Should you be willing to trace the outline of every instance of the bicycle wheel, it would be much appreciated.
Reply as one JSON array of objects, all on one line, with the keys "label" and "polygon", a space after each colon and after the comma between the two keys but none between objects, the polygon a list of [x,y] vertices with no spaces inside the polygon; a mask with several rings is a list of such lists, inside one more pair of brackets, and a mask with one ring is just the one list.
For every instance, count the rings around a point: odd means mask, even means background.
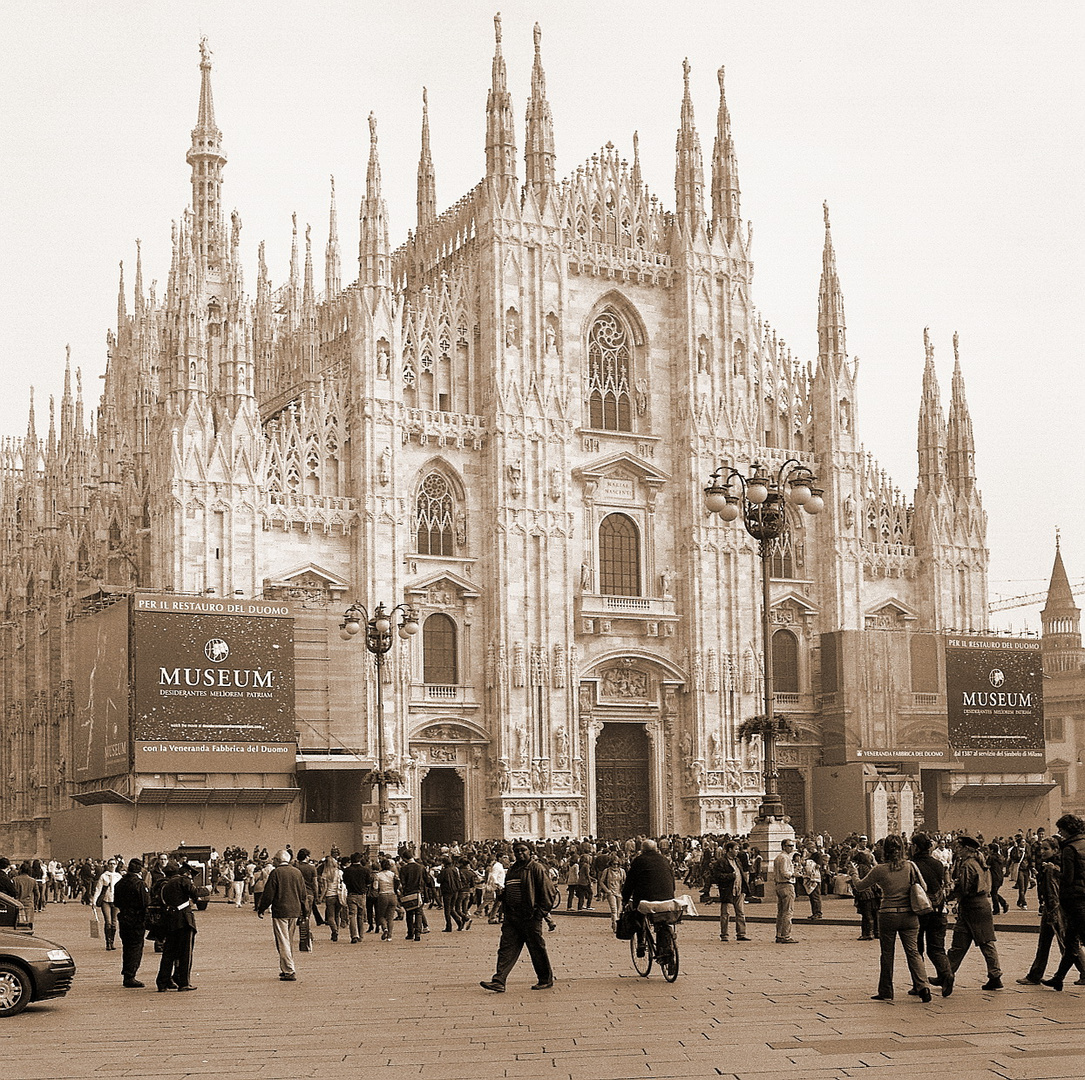
[{"label": "bicycle wheel", "polygon": [[654,957],[654,943],[651,931],[646,928],[644,936],[644,955],[639,957],[637,953],[638,939],[637,935],[630,939],[630,952],[633,965],[638,974],[644,977],[648,976],[652,968]]},{"label": "bicycle wheel", "polygon": [[671,953],[666,957],[659,960],[660,969],[668,983],[672,983],[677,979],[679,972],[679,952],[677,942],[677,937],[672,932],[672,946]]}]

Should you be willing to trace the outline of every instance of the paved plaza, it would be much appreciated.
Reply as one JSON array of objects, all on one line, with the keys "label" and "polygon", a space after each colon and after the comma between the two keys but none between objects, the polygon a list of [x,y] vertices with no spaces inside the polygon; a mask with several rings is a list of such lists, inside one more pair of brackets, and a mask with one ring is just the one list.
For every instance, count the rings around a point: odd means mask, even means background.
[{"label": "paved plaza", "polygon": [[[689,920],[680,927],[682,973],[675,984],[634,975],[626,943],[612,938],[606,918],[562,915],[548,940],[558,982],[552,991],[532,992],[533,975],[524,955],[503,996],[484,992],[477,983],[492,975],[499,928],[477,921],[469,932],[444,934],[438,912],[429,913],[433,931],[417,944],[406,941],[399,922],[392,942],[332,943],[322,928],[312,954],[301,954],[297,983],[279,982],[270,921],[216,901],[199,918],[192,995],[153,991],[155,955],[148,951],[141,974],[149,990],[120,988],[120,950],[108,953],[88,935],[88,909],[80,904],[50,905],[35,929],[71,949],[79,967],[74,990],[66,999],[33,1005],[19,1017],[0,1023],[0,1059],[5,1080],[130,1077],[324,1078],[356,1075],[431,1080],[506,1077],[528,1080],[604,1080],[647,1077],[813,1078],[941,1076],[944,1080],[1074,1078],[1085,1076],[1085,988],[1069,985],[1063,993],[1015,985],[1031,960],[1035,939],[1032,933],[1004,932],[999,940],[1006,990],[983,992],[984,970],[978,953],[965,958],[953,996],[925,1006],[907,995],[906,967],[898,954],[896,1001],[875,1003],[878,944],[858,942],[850,903],[827,904],[827,914],[845,918],[825,924],[796,923],[797,947],[776,946],[769,922],[753,923],[750,943],[719,942],[716,921]],[[1002,921],[1035,923],[1035,915],[1012,914]]]}]

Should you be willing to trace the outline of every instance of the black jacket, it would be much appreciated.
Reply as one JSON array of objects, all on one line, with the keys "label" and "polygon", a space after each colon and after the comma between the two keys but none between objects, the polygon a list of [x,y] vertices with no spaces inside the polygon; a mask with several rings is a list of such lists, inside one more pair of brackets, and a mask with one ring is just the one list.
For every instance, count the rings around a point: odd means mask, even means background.
[{"label": "black jacket", "polygon": [[622,890],[623,901],[632,902],[634,906],[642,900],[657,901],[673,899],[675,894],[675,880],[673,870],[668,860],[658,851],[644,850],[631,862]]},{"label": "black jacket", "polygon": [[118,909],[118,917],[121,922],[133,926],[143,926],[145,923],[150,894],[141,873],[128,872],[114,885],[114,902]]}]

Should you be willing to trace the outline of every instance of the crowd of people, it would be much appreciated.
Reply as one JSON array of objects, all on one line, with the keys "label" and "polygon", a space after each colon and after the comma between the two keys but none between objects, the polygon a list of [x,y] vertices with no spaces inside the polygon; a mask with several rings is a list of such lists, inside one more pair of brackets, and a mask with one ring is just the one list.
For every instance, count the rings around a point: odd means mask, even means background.
[{"label": "crowd of people", "polygon": [[[1040,828],[988,840],[966,833],[886,837],[876,842],[856,832],[840,840],[818,832],[788,842],[770,863],[748,838],[728,835],[641,837],[617,841],[564,838],[529,843],[495,840],[401,846],[395,855],[343,854],[334,847],[316,860],[308,850],[227,847],[200,867],[162,853],[145,866],[142,859],[26,860],[15,866],[0,856],[0,891],[17,899],[26,928],[49,903],[81,902],[93,909],[108,951],[122,944],[122,985],[136,989],[145,940],[162,953],[156,980],[158,991],[189,990],[196,909],[216,894],[235,907],[271,913],[282,981],[296,980],[295,948],[307,949],[321,927],[333,943],[342,935],[358,945],[368,933],[390,942],[400,921],[407,941],[418,942],[443,918],[442,933],[469,931],[477,918],[503,925],[497,972],[484,986],[492,990],[503,982],[526,944],[542,989],[554,985],[542,928],[556,929],[551,913],[563,887],[566,911],[607,910],[614,930],[630,899],[666,900],[678,884],[720,905],[719,939],[749,941],[746,905],[776,902],[775,942],[792,945],[796,896],[806,896],[810,922],[822,919],[825,896],[850,897],[859,915],[860,939],[881,941],[877,1000],[892,999],[895,944],[902,944],[916,998],[929,1002],[932,984],[951,995],[957,970],[973,942],[987,963],[987,990],[1002,989],[993,918],[1010,907],[1001,889],[1016,891],[1016,907],[1028,908],[1033,894],[1041,916],[1035,961],[1018,982],[1060,989],[1072,966],[1085,986],[1085,821],[1064,814],[1053,837]],[[930,909],[916,913],[912,893],[918,883],[925,893]],[[1044,979],[1053,944],[1059,945],[1059,967]],[[948,953],[945,940],[951,906],[957,914]],[[924,956],[936,970],[928,979]]]}]

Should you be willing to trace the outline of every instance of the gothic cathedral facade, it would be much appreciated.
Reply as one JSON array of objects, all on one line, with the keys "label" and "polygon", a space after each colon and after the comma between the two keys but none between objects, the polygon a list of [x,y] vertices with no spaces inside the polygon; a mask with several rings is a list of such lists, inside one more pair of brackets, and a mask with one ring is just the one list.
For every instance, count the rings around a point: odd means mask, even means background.
[{"label": "gothic cathedral facade", "polygon": [[[672,209],[644,185],[635,137],[631,163],[610,143],[561,180],[537,30],[522,157],[498,25],[486,118],[484,177],[450,208],[438,213],[424,102],[415,227],[399,247],[390,245],[374,117],[356,260],[341,257],[334,185],[320,292],[310,230],[297,231],[287,278],[274,286],[261,247],[253,294],[246,290],[239,253],[240,216],[224,212],[224,150],[213,107],[210,54],[202,50],[199,113],[188,154],[193,200],[176,229],[165,291],[146,290],[138,259],[132,291],[122,282],[102,395],[89,426],[72,376],[43,436],[32,405],[27,435],[4,444],[0,473],[3,843],[10,851],[45,850],[57,815],[136,814],[145,803],[144,831],[180,814],[190,834],[223,846],[227,830],[307,836],[371,819],[372,790],[363,783],[381,746],[401,780],[390,788],[390,809],[403,837],[440,840],[463,836],[747,832],[762,795],[760,747],[736,733],[762,707],[759,557],[750,537],[706,512],[702,488],[717,465],[807,463],[825,488],[825,513],[795,517],[771,564],[775,697],[794,734],[780,749],[785,802],[797,827],[823,820],[818,774],[843,769],[857,830],[919,822],[937,794],[894,749],[945,739],[945,700],[933,641],[941,629],[986,627],[986,521],[975,479],[972,434],[959,361],[945,419],[929,339],[919,408],[919,486],[907,499],[859,443],[855,364],[846,354],[844,308],[826,207],[816,362],[798,361],[753,304],[751,230],[741,217],[739,177],[722,72],[712,159],[704,166],[685,66]],[[71,773],[73,618],[136,592],[287,600],[295,609],[297,760],[289,797],[264,803],[237,793],[267,786],[261,777],[123,776],[83,783]],[[412,605],[422,631],[388,655],[382,731],[375,707],[375,669],[361,644],[338,640],[343,608],[353,602]],[[881,748],[890,767],[863,764],[862,747]]]}]

